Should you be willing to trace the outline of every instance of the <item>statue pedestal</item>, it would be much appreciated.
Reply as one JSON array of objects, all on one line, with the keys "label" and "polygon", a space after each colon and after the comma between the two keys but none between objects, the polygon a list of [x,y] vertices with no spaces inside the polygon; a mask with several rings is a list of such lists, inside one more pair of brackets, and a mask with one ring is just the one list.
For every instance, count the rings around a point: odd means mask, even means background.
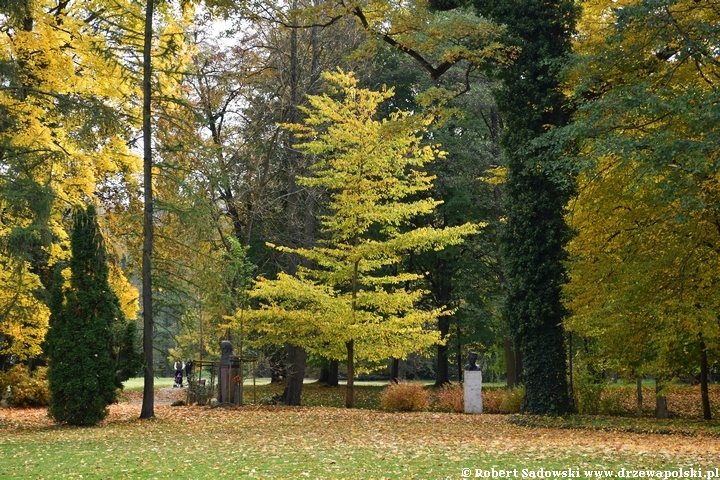
[{"label": "statue pedestal", "polygon": [[472,371],[467,369],[464,373],[464,413],[477,414],[482,413],[482,396],[481,392],[482,382],[482,374],[480,370]]},{"label": "statue pedestal", "polygon": [[218,392],[217,399],[219,403],[231,403],[232,386],[231,366],[228,364],[224,364],[221,362],[219,366],[218,381]]}]

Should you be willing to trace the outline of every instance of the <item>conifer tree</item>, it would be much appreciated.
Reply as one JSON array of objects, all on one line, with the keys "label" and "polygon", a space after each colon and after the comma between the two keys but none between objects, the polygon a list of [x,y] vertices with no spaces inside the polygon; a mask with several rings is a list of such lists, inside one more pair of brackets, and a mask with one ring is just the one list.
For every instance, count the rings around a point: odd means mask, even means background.
[{"label": "conifer tree", "polygon": [[64,280],[61,269],[57,268],[52,289],[50,327],[47,336],[47,351],[49,358],[48,376],[50,393],[49,413],[57,422],[75,425],[95,425],[107,415],[107,406],[116,400],[118,387],[140,368],[140,358],[134,347],[134,325],[125,319],[117,297],[109,285],[106,252],[98,225],[95,208],[91,205],[86,210],[78,209],[75,213],[71,244],[72,256],[69,263],[70,273],[69,288],[64,289]]}]

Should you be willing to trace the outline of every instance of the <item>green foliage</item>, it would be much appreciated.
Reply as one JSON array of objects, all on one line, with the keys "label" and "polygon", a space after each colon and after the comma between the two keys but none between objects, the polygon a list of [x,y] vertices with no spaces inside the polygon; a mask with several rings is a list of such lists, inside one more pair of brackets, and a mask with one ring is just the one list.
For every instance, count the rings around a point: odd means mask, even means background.
[{"label": "green foliage", "polygon": [[505,305],[505,312],[511,335],[522,353],[526,394],[524,409],[530,413],[565,413],[571,409],[566,376],[567,372],[562,324],[566,312],[561,300],[561,288],[566,279],[562,262],[565,258],[564,246],[571,236],[564,219],[565,207],[572,191],[573,179],[554,144],[541,140],[551,128],[564,126],[570,119],[569,103],[559,87],[561,69],[567,62],[577,9],[575,2],[563,0],[549,2],[538,0],[522,0],[515,2],[492,0],[474,2],[478,11],[494,21],[507,25],[506,44],[519,46],[522,50],[512,64],[497,71],[497,76],[503,83],[495,95],[506,126],[502,141],[508,161],[508,172],[504,191],[506,198],[506,224],[502,236],[503,265],[508,284]]},{"label": "green foliage", "polygon": [[[589,2],[581,27],[583,42],[578,45],[578,54],[570,75],[578,108],[572,125],[564,131],[578,146],[577,162],[582,169],[578,195],[568,218],[579,235],[571,243],[570,281],[564,292],[574,315],[565,322],[567,328],[598,343],[591,356],[605,360],[616,371],[627,378],[641,374],[671,376],[679,373],[697,375],[703,349],[712,362],[719,357],[717,312],[720,301],[716,289],[720,260],[717,247],[718,166],[716,160],[717,111],[707,106],[717,104],[719,90],[710,78],[719,74],[715,54],[708,49],[717,33],[717,11],[704,2],[674,1],[637,1],[616,9],[613,2]],[[606,18],[601,25],[595,21],[599,14]]]},{"label": "green foliage", "polygon": [[126,322],[119,318],[115,318],[114,327],[113,349],[115,364],[115,386],[121,390],[125,381],[136,376],[143,366],[144,360],[138,345],[139,339],[136,322],[131,320]]},{"label": "green foliage", "polygon": [[522,406],[526,395],[526,391],[524,386],[519,386],[513,389],[503,391],[503,397],[501,401],[499,409],[501,413],[505,414],[518,413],[522,410]]},{"label": "green foliage", "polygon": [[7,405],[13,407],[26,408],[47,407],[49,396],[47,374],[46,368],[42,367],[38,368],[33,372],[30,372],[27,366],[19,364],[14,366],[9,370],[5,372],[0,372],[0,402],[7,402]]},{"label": "green foliage", "polygon": [[383,392],[380,399],[380,407],[385,410],[410,412],[411,411],[423,411],[427,410],[430,404],[430,398],[428,392],[421,383],[414,383],[403,381],[396,383],[390,383]]},{"label": "green foliage", "polygon": [[601,414],[602,396],[605,389],[603,382],[594,382],[587,378],[579,379],[574,385],[574,386],[577,397],[577,409],[579,414]]},{"label": "green foliage", "polygon": [[51,395],[49,413],[57,422],[75,425],[94,425],[107,416],[107,406],[116,401],[118,389],[122,387],[122,382],[136,373],[140,363],[134,336],[136,330],[127,324],[117,298],[108,283],[108,269],[105,248],[98,226],[95,208],[91,205],[86,209],[77,208],[74,218],[74,226],[71,238],[72,256],[70,262],[70,283],[66,289],[62,270],[57,268],[52,289],[50,328],[47,335],[47,352],[49,359],[48,381]]}]

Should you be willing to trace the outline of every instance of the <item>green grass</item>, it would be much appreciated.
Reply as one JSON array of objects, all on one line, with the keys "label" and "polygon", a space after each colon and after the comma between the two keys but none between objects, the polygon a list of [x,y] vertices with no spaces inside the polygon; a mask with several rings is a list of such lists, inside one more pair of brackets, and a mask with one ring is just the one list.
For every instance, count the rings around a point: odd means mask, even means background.
[{"label": "green grass", "polygon": [[615,434],[531,428],[512,425],[503,416],[426,413],[393,414],[379,411],[326,408],[256,407],[236,408],[164,407],[156,409],[157,419],[138,420],[139,409],[123,407],[101,426],[89,428],[56,427],[41,416],[30,422],[0,421],[0,478],[170,478],[177,479],[238,478],[293,479],[298,478],[394,478],[458,479],[463,468],[500,469],[539,470],[646,468],[657,469],[700,467],[707,469],[718,465],[719,440],[707,439],[700,449],[696,439],[653,435]]},{"label": "green grass", "polygon": [[[132,391],[143,390],[144,386],[144,380],[141,376],[127,380],[124,384],[124,390],[128,391]],[[171,387],[174,383],[174,379],[169,377],[154,377],[154,385],[155,389],[167,387]]]},{"label": "green grass", "polygon": [[720,437],[720,420],[708,421],[696,419],[662,419],[643,417],[639,418],[633,417],[620,417],[585,415],[571,415],[559,417],[550,417],[526,415],[512,415],[508,420],[511,424],[528,427],[543,427],[557,429],[572,429],[593,430],[609,432],[622,432],[711,437]]},{"label": "green grass", "polygon": [[[425,479],[462,478],[462,468],[497,469],[516,470],[520,479],[523,471],[554,470],[573,471],[593,470],[702,468],[705,472],[720,466],[720,424],[689,419],[665,420],[579,416],[553,418],[522,416],[444,414],[439,412],[391,413],[376,410],[383,384],[357,385],[355,410],[343,409],[345,387],[331,388],[309,382],[303,389],[304,407],[256,406],[225,408],[156,406],[154,420],[139,420],[140,406],[128,403],[111,406],[111,416],[98,427],[76,428],[54,425],[43,409],[0,409],[0,478],[68,479],[89,478],[110,479],[139,478],[178,479],[235,478],[293,479],[300,478],[398,479],[410,478]],[[258,381],[257,391],[260,398],[280,394],[282,387]],[[128,381],[127,389],[142,388],[142,378]],[[172,379],[156,379],[156,387],[172,385]]]}]

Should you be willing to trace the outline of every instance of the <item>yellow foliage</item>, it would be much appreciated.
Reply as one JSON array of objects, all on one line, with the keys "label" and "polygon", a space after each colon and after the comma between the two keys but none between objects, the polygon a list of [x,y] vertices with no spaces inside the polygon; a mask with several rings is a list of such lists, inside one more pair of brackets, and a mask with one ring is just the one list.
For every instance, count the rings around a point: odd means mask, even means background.
[{"label": "yellow foliage", "polygon": [[427,118],[400,111],[385,119],[375,119],[377,106],[392,95],[392,90],[374,92],[359,88],[353,75],[339,70],[324,76],[341,94],[341,101],[329,96],[311,96],[305,126],[291,126],[308,140],[298,147],[315,157],[314,176],[298,178],[299,184],[324,189],[328,193],[330,213],[320,219],[327,238],[311,249],[275,247],[280,250],[297,254],[308,259],[315,268],[300,268],[297,275],[279,274],[276,280],[258,279],[250,295],[260,301],[261,308],[246,313],[249,325],[260,334],[261,343],[281,344],[292,343],[329,358],[342,359],[352,344],[353,356],[374,363],[390,358],[405,358],[408,353],[421,352],[442,341],[433,326],[439,316],[449,313],[444,308],[426,310],[417,306],[424,292],[411,286],[422,276],[401,272],[394,275],[387,271],[396,267],[407,252],[437,249],[462,242],[464,237],[477,232],[480,226],[468,224],[452,228],[412,228],[410,221],[419,215],[430,214],[439,203],[431,198],[411,199],[431,188],[433,178],[424,172],[423,166],[441,155],[438,145],[422,145]]},{"label": "yellow foliage", "polygon": [[0,256],[0,353],[16,355],[20,360],[36,357],[41,354],[41,344],[44,340],[48,325],[50,313],[48,307],[35,297],[34,292],[41,287],[39,278],[29,271],[29,266],[28,262],[17,263],[5,257]]}]

